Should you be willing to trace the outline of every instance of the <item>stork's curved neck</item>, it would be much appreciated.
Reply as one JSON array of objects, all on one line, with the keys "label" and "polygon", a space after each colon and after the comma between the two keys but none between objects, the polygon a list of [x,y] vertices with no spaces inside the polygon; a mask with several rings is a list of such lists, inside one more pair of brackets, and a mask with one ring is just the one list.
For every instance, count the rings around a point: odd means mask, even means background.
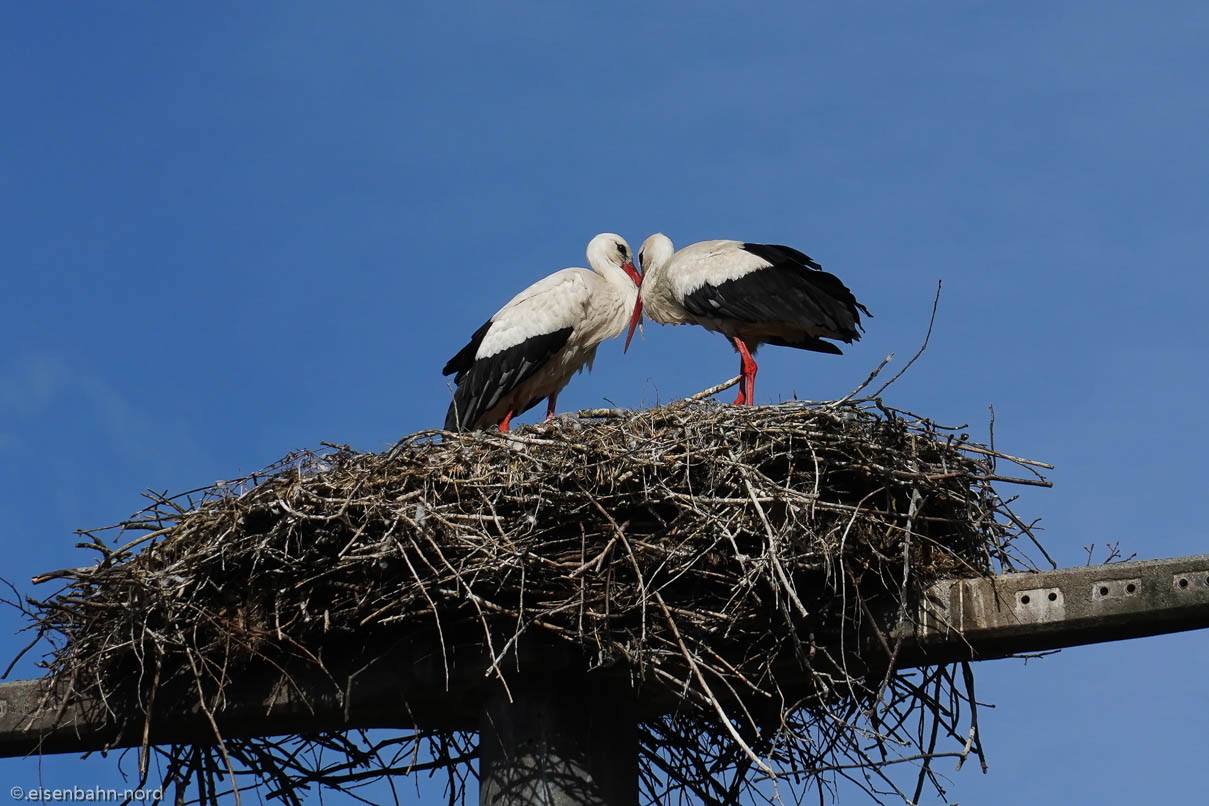
[{"label": "stork's curved neck", "polygon": [[600,255],[588,254],[589,264],[593,271],[608,281],[610,285],[622,290],[627,286],[634,288],[634,283],[622,268],[612,261]]},{"label": "stork's curved neck", "polygon": [[663,268],[674,253],[674,245],[668,237],[659,232],[645,239],[640,250],[643,276],[643,286],[654,285],[659,282]]},{"label": "stork's curved neck", "polygon": [[589,264],[594,271],[603,278],[618,295],[620,301],[627,310],[635,304],[639,291],[638,287],[625,270],[609,259],[589,254]]}]

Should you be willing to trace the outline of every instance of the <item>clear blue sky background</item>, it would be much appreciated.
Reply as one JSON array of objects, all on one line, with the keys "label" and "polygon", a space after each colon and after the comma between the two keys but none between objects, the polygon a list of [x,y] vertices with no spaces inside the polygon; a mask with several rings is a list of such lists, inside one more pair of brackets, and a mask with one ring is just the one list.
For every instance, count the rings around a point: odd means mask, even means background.
[{"label": "clear blue sky background", "polygon": [[[1204,475],[1209,211],[1209,6],[1199,2],[675,3],[289,3],[5,3],[0,18],[0,290],[0,502],[5,576],[24,585],[35,572],[82,563],[71,530],[114,522],[139,507],[141,489],[179,490],[250,472],[294,449],[333,440],[371,451],[441,422],[450,395],[439,368],[489,314],[524,285],[561,266],[580,265],[590,236],[611,229],[637,243],[657,229],[683,244],[716,236],[794,244],[842,277],[874,313],[865,340],[836,358],[768,347],[760,356],[759,402],[843,395],[891,350],[903,361],[920,342],[937,278],[945,285],[932,348],[892,393],[891,402],[986,436],[987,405],[995,405],[1000,448],[1056,463],[1053,491],[1025,491],[1017,510],[1044,519],[1049,548],[1061,564],[1082,564],[1085,544],[1113,541],[1145,558],[1205,552]],[[999,706],[982,716],[991,774],[968,768],[952,778],[951,798],[966,804],[1200,802],[1206,792],[1207,634],[1191,634],[1073,650],[1038,663],[998,662],[977,667],[982,698]],[[575,378],[560,407],[653,405],[731,377],[739,362],[721,338],[695,329],[651,327],[625,358],[619,341],[602,344],[595,373]],[[112,758],[0,761],[0,781],[24,786],[117,783]],[[0,609],[0,657],[17,651],[19,618]]]}]

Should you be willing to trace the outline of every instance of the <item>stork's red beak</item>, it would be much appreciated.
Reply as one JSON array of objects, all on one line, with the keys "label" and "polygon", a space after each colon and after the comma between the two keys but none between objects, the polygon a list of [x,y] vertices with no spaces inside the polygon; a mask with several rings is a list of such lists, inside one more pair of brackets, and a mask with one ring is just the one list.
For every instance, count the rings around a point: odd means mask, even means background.
[{"label": "stork's red beak", "polygon": [[[623,353],[627,351],[634,332],[641,319],[642,305],[641,295],[639,296],[636,303],[629,327]],[[643,277],[637,270],[631,261],[623,265],[623,268],[639,288],[641,289]]]},{"label": "stork's red beak", "polygon": [[627,352],[633,335],[642,317],[642,308],[643,306],[641,296],[638,297],[631,319],[623,352]]}]

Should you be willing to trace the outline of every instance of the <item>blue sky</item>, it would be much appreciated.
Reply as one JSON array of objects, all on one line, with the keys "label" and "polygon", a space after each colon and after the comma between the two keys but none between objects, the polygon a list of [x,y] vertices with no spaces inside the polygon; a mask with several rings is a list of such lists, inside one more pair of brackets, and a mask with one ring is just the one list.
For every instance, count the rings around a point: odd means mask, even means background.
[{"label": "blue sky", "polygon": [[[115,522],[139,507],[141,489],[178,490],[240,475],[323,439],[374,451],[413,431],[440,425],[450,394],[439,369],[486,316],[526,284],[562,266],[583,265],[586,242],[599,231],[619,231],[635,246],[656,230],[680,244],[725,237],[793,244],[842,277],[874,314],[865,339],[838,358],[769,347],[759,355],[758,402],[845,394],[889,351],[905,361],[921,340],[937,278],[945,284],[931,348],[888,400],[984,437],[991,404],[1002,449],[1056,463],[1053,491],[1025,491],[1017,511],[1044,520],[1049,550],[1063,564],[1082,564],[1085,544],[1118,540],[1142,559],[1205,552],[1202,458],[1209,443],[1204,366],[1209,334],[1204,239],[1209,230],[1209,7],[1199,3],[725,3],[326,4],[6,4],[1,23],[0,257],[6,313],[0,320],[0,519],[6,532],[2,575],[23,584],[36,572],[81,563],[72,529]],[[1002,661],[979,666],[990,773],[967,769],[952,777],[951,800],[977,804],[1178,802],[1203,797],[1206,639],[1197,633],[1068,651],[1040,662]],[[624,358],[619,341],[601,345],[595,372],[575,378],[559,406],[646,406],[690,393],[733,375],[739,362],[721,338],[696,329],[651,327]],[[118,779],[112,758],[0,761],[0,780],[22,785],[108,785]],[[0,658],[18,649],[15,614],[0,609]]]}]

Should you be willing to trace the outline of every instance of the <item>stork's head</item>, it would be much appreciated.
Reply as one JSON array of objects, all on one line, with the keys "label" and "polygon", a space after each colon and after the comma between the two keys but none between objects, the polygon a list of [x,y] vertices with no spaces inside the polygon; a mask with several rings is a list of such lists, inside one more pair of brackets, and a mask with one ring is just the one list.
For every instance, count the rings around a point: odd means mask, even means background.
[{"label": "stork's head", "polygon": [[674,252],[673,242],[665,235],[661,233],[655,233],[644,240],[639,251],[639,265],[644,275],[654,268],[661,267]]},{"label": "stork's head", "polygon": [[587,258],[593,269],[599,272],[603,266],[614,266],[623,270],[636,286],[641,286],[641,278],[634,264],[630,248],[625,239],[615,233],[600,233],[589,242],[587,249]]},{"label": "stork's head", "polygon": [[[656,272],[671,256],[674,252],[673,242],[666,236],[661,233],[656,233],[645,239],[639,251],[639,264],[642,270],[642,275],[645,279],[652,270]],[[643,304],[641,294],[636,301],[623,352],[627,350],[635,330],[641,321]]]}]

